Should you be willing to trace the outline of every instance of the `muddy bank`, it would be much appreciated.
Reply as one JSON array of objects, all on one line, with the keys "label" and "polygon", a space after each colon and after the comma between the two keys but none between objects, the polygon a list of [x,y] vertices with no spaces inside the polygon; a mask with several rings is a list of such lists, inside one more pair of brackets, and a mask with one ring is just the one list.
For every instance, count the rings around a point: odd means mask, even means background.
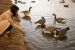
[{"label": "muddy bank", "polygon": [[11,0],[0,0],[0,14],[8,10],[12,4]]},{"label": "muddy bank", "polygon": [[8,33],[8,38],[3,35],[7,34],[5,33],[2,35],[0,35],[0,50],[27,50],[27,46],[26,48],[25,43],[23,37],[23,33],[17,29],[14,29],[14,27],[9,35]]}]

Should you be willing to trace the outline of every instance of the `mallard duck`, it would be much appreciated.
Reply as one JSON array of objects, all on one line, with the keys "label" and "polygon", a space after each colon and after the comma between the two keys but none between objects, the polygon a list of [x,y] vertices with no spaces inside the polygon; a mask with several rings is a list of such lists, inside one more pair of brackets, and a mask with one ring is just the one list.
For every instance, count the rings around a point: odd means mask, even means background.
[{"label": "mallard duck", "polygon": [[54,17],[54,23],[58,22],[57,23],[65,24],[66,23],[65,19],[61,18],[57,18],[56,15],[57,14],[52,14]]},{"label": "mallard duck", "polygon": [[73,3],[75,3],[75,0],[72,0]]}]

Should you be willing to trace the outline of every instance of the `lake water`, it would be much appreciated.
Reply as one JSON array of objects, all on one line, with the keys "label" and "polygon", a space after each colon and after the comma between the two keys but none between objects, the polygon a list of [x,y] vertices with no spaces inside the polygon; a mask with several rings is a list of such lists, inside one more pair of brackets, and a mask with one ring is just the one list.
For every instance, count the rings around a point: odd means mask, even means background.
[{"label": "lake water", "polygon": [[[24,13],[23,15],[22,11],[27,10],[28,10],[31,5],[32,7],[30,14],[32,21],[32,23],[29,23],[29,21],[24,21],[26,20],[21,19],[21,22],[20,22],[23,28],[24,28],[25,34],[25,41],[27,42],[27,46],[32,50],[75,50],[75,24],[74,26],[75,22],[75,3],[74,3],[70,0],[66,0],[65,3],[60,3],[59,1],[61,0],[49,0],[51,1],[45,0],[35,0],[36,2],[35,3],[31,3],[31,0],[22,0],[22,2],[26,2],[26,4],[22,4],[20,3],[16,4],[20,9],[19,14],[20,18],[24,16]],[[54,13],[58,16],[57,17],[65,18],[67,23],[62,25],[61,24],[57,24],[55,25],[60,27],[61,26],[69,26],[70,27],[70,31],[67,32],[67,36],[68,38],[67,42],[63,41],[58,41],[57,48],[54,48],[53,45],[53,41],[48,41],[47,38],[45,38],[43,37],[41,29],[39,29],[35,31],[36,25],[37,24],[33,24],[43,16],[46,18],[46,25],[54,25],[53,21],[54,23],[54,16],[53,18],[52,13]],[[63,6],[64,5],[69,5],[69,7],[68,8]],[[13,2],[14,4],[14,1],[12,0]]]}]

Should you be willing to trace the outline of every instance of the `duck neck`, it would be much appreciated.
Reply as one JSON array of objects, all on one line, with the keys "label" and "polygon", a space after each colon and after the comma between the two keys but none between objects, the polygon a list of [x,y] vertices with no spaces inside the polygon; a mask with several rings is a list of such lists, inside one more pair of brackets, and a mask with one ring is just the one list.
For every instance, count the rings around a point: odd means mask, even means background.
[{"label": "duck neck", "polygon": [[54,15],[54,19],[56,19],[56,15]]}]

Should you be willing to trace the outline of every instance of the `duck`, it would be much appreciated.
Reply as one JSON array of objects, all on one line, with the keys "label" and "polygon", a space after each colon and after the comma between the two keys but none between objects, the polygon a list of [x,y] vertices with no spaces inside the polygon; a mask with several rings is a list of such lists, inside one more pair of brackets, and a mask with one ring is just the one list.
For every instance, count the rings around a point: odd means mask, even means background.
[{"label": "duck", "polygon": [[31,3],[35,3],[37,1],[31,1]]},{"label": "duck", "polygon": [[66,27],[62,29],[60,29],[54,26],[47,26],[47,27],[43,29],[42,34],[47,37],[54,38],[61,41],[66,40],[67,40],[67,38],[66,33],[71,29],[68,27]]},{"label": "duck", "polygon": [[47,27],[43,29],[42,34],[44,37],[51,39],[52,38],[53,39],[54,38],[54,34],[58,33],[57,32],[56,28],[54,27],[56,26],[47,26]]},{"label": "duck", "polygon": [[54,37],[58,39],[56,40],[64,41],[62,40],[67,40],[67,38],[66,33],[71,29],[68,27],[63,28],[65,29],[57,29],[57,35],[56,33],[57,37]]},{"label": "duck", "polygon": [[72,0],[73,3],[75,3],[75,0]]},{"label": "duck", "polygon": [[60,3],[65,3],[65,1],[63,0],[61,0]]},{"label": "duck", "polygon": [[35,30],[39,29],[43,29],[42,30],[47,26],[44,24],[38,24],[35,29]]},{"label": "duck", "polygon": [[54,16],[54,22],[56,25],[56,22],[61,24],[65,24],[66,22],[67,21],[63,18],[58,18],[57,19],[56,14],[53,13],[52,15]]},{"label": "duck", "polygon": [[31,19],[29,15],[29,11],[25,10],[27,11],[23,11],[24,15],[22,18],[23,19],[24,19],[30,22],[31,23],[32,23]]},{"label": "duck", "polygon": [[29,7],[29,13],[31,11],[32,7]]},{"label": "duck", "polygon": [[36,22],[35,23],[35,24],[39,23],[40,24],[44,24],[46,21],[44,17],[42,15],[41,19],[40,19]]},{"label": "duck", "polygon": [[46,27],[45,23],[46,21],[44,17],[40,17],[42,18],[40,19],[36,22],[34,23],[38,25],[37,26],[35,30],[38,28],[42,28],[42,29]]}]

